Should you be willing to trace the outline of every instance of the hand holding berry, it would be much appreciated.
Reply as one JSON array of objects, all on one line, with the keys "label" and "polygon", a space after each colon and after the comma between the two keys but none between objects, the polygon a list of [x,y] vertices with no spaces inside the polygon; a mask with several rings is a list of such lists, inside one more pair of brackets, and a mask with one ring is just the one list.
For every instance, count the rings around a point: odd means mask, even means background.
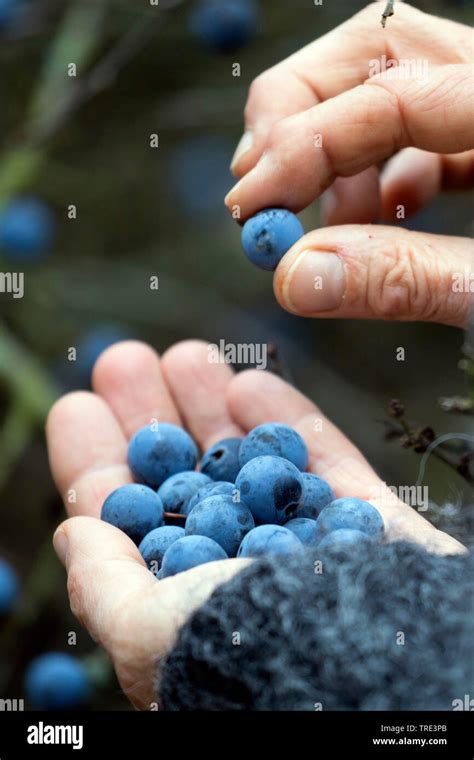
[{"label": "hand holding berry", "polygon": [[216,586],[229,580],[250,559],[228,559],[209,563],[158,581],[147,567],[135,543],[119,529],[98,519],[106,496],[133,479],[127,464],[127,440],[153,419],[187,428],[203,450],[219,440],[240,437],[252,428],[277,419],[298,431],[305,441],[309,452],[309,470],[327,479],[337,498],[349,495],[372,502],[382,516],[387,540],[402,538],[418,542],[441,554],[462,552],[460,543],[433,528],[421,515],[383,490],[383,484],[359,451],[327,419],[323,420],[324,435],[315,432],[314,419],[323,417],[311,401],[277,377],[254,369],[235,375],[227,364],[209,364],[206,343],[184,342],[168,350],[160,361],[152,349],[138,342],[122,342],[106,350],[98,360],[93,375],[93,393],[77,392],[65,396],[53,407],[46,426],[52,472],[71,518],[56,530],[54,545],[68,572],[68,587],[72,611],[112,658],[121,686],[134,705],[145,710],[156,702],[156,662],[172,648],[181,624],[211,595]]},{"label": "hand holding berry", "polygon": [[[371,4],[347,22],[259,76],[252,84],[245,112],[246,133],[236,152],[231,169],[240,180],[225,200],[232,215],[246,221],[262,209],[282,208],[298,212],[322,195],[323,223],[330,226],[309,233],[294,244],[277,267],[274,282],[275,295],[282,306],[292,313],[313,317],[418,320],[435,321],[461,327],[466,326],[474,288],[474,249],[472,240],[413,232],[395,227],[367,226],[374,221],[396,222],[401,208],[406,217],[429,203],[443,189],[466,189],[472,185],[474,176],[472,30],[460,24],[431,16],[400,2],[385,31],[380,29],[380,2]],[[402,61],[422,62],[426,68],[414,75],[401,71]],[[372,75],[371,66],[384,58],[394,62],[392,67]],[[468,286],[455,290],[452,279],[461,275],[468,277]],[[389,160],[381,173],[379,166]]]}]

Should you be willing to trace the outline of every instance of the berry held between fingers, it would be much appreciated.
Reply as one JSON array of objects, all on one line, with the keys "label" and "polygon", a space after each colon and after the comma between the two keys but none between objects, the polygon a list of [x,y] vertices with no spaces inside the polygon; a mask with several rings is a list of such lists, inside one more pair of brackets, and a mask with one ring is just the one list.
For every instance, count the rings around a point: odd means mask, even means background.
[{"label": "berry held between fingers", "polygon": [[102,506],[101,519],[120,529],[130,537],[138,545],[146,535],[163,524],[164,511],[162,502],[157,493],[147,486],[136,484],[128,484],[113,491],[107,498]]},{"label": "berry held between fingers", "polygon": [[131,439],[128,450],[128,464],[136,480],[145,483],[153,488],[158,488],[168,478],[174,474],[194,469],[198,458],[198,448],[187,432],[175,425],[167,423],[157,423],[143,427]]},{"label": "berry held between fingers", "polygon": [[304,229],[298,218],[291,212],[285,209],[272,208],[264,210],[247,220],[243,226],[241,238],[243,249],[249,260],[259,268],[269,271],[274,271],[283,257],[288,251],[304,234]]}]

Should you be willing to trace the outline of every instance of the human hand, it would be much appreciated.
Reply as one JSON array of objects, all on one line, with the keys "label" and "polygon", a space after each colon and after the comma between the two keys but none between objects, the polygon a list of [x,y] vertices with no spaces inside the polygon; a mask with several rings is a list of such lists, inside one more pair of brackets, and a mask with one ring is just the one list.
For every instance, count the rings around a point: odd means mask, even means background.
[{"label": "human hand", "polygon": [[[474,286],[474,246],[470,239],[411,232],[400,228],[366,225],[379,219],[393,223],[402,209],[407,217],[431,201],[441,189],[472,187],[474,179],[474,82],[472,66],[473,34],[469,27],[423,13],[399,1],[385,31],[380,28],[381,2],[371,4],[347,22],[259,76],[252,84],[245,112],[246,133],[234,156],[232,168],[239,181],[226,198],[227,207],[243,221],[264,207],[283,207],[297,212],[322,195],[322,218],[327,227],[306,234],[284,257],[275,273],[274,290],[279,303],[291,313],[328,318],[366,318],[435,321],[461,327],[467,324]],[[371,63],[385,57],[397,64],[383,73],[370,76]],[[420,69],[421,76],[408,76],[410,68],[404,61]],[[390,159],[381,173],[378,167]],[[459,276],[461,285],[452,287]]]},{"label": "human hand", "polygon": [[136,430],[155,419],[185,426],[203,448],[224,437],[244,435],[249,429],[267,421],[281,421],[294,427],[304,437],[309,449],[309,469],[327,479],[338,497],[350,495],[371,501],[383,516],[387,540],[404,539],[420,543],[436,553],[458,553],[464,549],[456,540],[436,530],[419,513],[396,499],[349,440],[303,395],[273,374],[252,369],[235,375],[227,364],[209,364],[207,345],[193,340],[172,346],[160,360],[151,348],[136,341],[117,344],[101,354],[93,373],[93,393],[75,392],[62,397],[51,410],[46,426],[51,469],[70,517],[55,531],[54,546],[67,571],[71,609],[96,642],[106,649],[114,664],[121,687],[136,708],[151,709],[156,702],[159,689],[159,662],[172,648],[180,627],[209,597],[217,585],[225,582],[250,561],[234,559],[211,563],[160,581],[148,570],[134,543],[123,532],[98,519],[103,501],[112,490],[132,480],[127,464],[127,441]]}]

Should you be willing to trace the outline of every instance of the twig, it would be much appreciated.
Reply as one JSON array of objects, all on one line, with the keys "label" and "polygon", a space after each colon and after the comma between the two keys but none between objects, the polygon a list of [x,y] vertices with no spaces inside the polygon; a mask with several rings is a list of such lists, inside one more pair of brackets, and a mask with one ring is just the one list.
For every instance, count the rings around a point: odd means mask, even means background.
[{"label": "twig", "polygon": [[403,414],[394,415],[391,407],[390,416],[396,419],[388,420],[381,420],[386,430],[386,440],[398,439],[404,448],[411,448],[417,453],[423,454],[428,450],[435,457],[442,461],[457,472],[470,486],[474,485],[474,476],[471,472],[469,466],[474,456],[474,452],[468,447],[459,450],[457,446],[449,446],[442,441],[435,447],[431,448],[436,439],[434,431],[428,427],[415,431]]},{"label": "twig", "polygon": [[49,138],[65,125],[71,116],[88,101],[107,88],[115,81],[118,75],[153,38],[162,17],[157,20],[152,20],[148,17],[142,19],[125,34],[110,51],[92,70],[85,78],[77,83],[72,89],[70,95],[65,101],[62,108],[56,112],[54,118],[35,133],[34,139],[42,141]]},{"label": "twig", "polygon": [[387,19],[392,16],[394,15],[394,4],[395,0],[388,0],[386,7],[382,15],[382,21],[381,19],[382,27],[385,28],[386,27]]}]

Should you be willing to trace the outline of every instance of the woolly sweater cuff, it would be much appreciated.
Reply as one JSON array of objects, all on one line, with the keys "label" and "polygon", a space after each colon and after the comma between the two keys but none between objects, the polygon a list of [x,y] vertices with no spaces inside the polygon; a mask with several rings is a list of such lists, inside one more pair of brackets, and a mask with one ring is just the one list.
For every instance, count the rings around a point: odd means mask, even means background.
[{"label": "woolly sweater cuff", "polygon": [[164,710],[453,710],[453,700],[474,691],[472,554],[445,558],[431,555],[417,546],[399,542],[391,545],[372,545],[349,556],[327,551],[319,557],[265,559],[254,563],[218,589],[182,628],[176,644],[162,667],[159,687],[161,704]]}]

